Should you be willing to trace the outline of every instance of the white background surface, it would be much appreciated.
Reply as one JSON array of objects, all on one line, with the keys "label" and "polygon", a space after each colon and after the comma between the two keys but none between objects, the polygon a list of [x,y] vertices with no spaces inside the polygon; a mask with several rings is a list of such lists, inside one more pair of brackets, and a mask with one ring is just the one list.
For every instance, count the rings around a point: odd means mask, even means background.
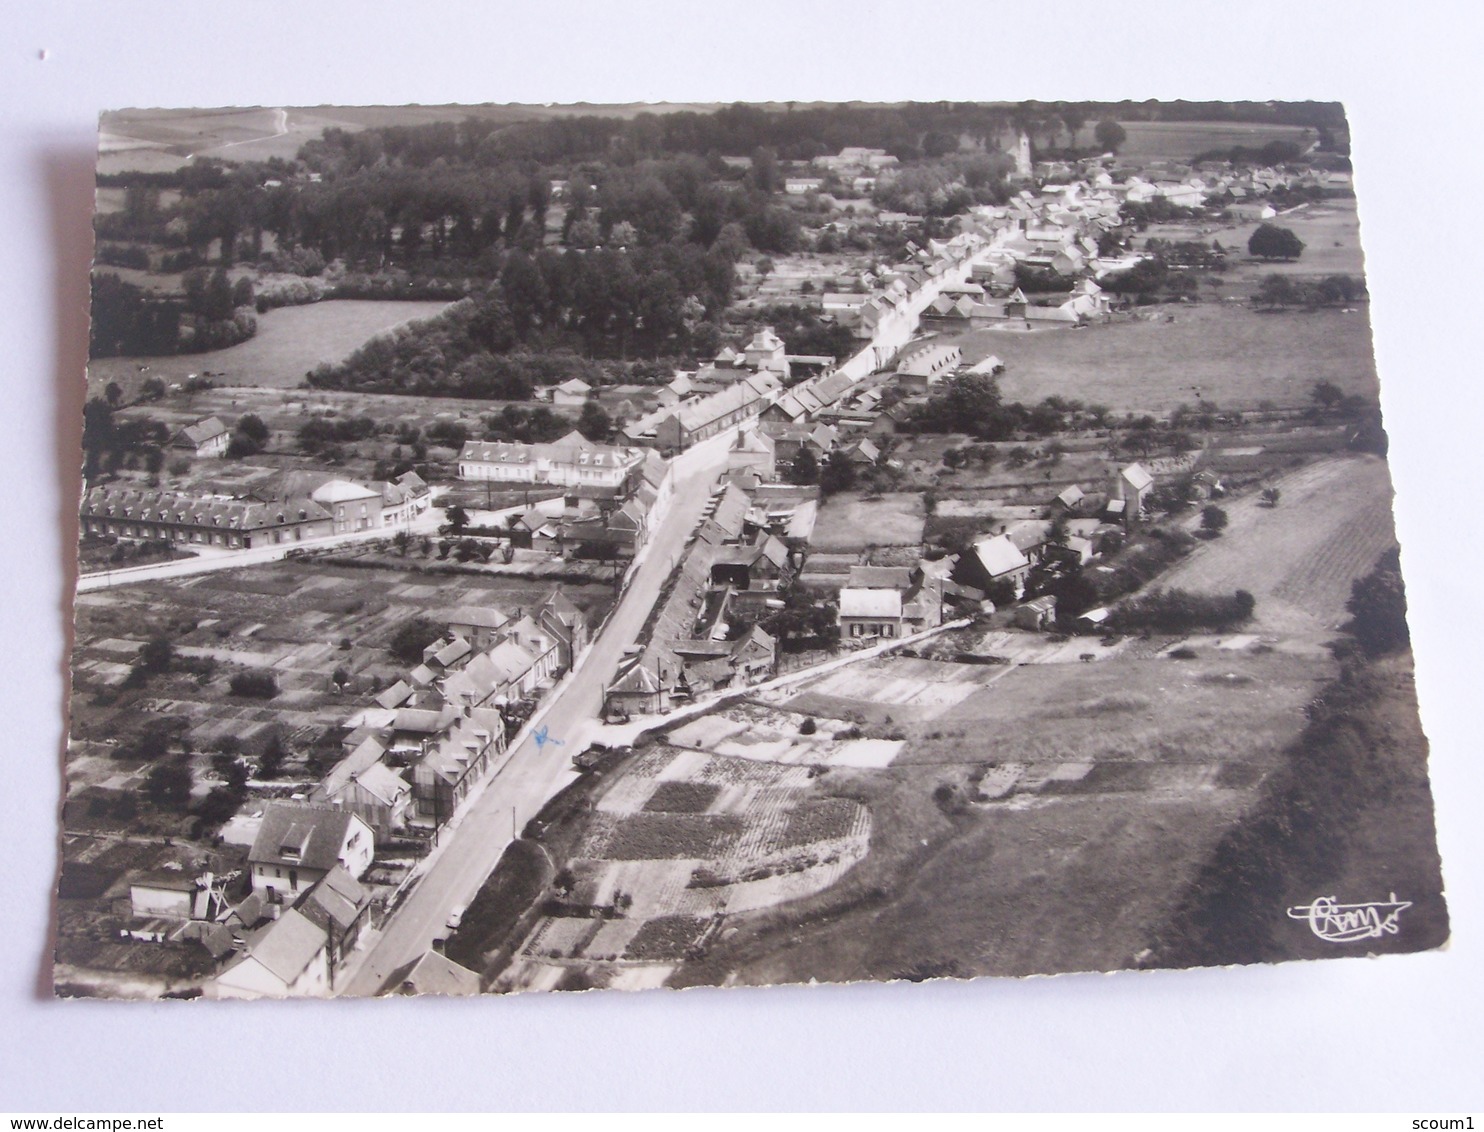
[{"label": "white background surface", "polygon": [[[1480,258],[1479,30],[1467,5],[1295,3],[984,4],[862,0],[842,5],[674,5],[362,3],[172,3],[13,5],[0,30],[0,364],[3,368],[3,613],[4,785],[0,790],[0,1107],[41,1111],[594,1108],[1387,1109],[1437,1115],[1481,1104],[1479,680],[1481,524],[1478,505]],[[1429,737],[1455,940],[1447,953],[1254,969],[940,984],[539,996],[459,1002],[126,1005],[51,1001],[44,990],[64,714],[65,656],[85,350],[95,114],[108,107],[551,101],[1018,98],[1339,98],[1348,104],[1424,717]]]}]

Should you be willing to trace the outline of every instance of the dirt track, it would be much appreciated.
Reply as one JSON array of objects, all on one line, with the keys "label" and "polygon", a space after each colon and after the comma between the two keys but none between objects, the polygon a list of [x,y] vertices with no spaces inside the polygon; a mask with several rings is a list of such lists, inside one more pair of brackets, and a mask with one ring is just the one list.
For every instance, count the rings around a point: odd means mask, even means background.
[{"label": "dirt track", "polygon": [[1326,638],[1348,618],[1344,608],[1353,579],[1368,571],[1381,553],[1394,543],[1391,482],[1385,461],[1371,456],[1344,456],[1321,460],[1273,482],[1283,493],[1276,508],[1262,507],[1257,493],[1224,505],[1230,522],[1222,537],[1206,544],[1159,581],[1159,585],[1210,593],[1244,588],[1256,596],[1256,626],[1262,631],[1317,640]]}]

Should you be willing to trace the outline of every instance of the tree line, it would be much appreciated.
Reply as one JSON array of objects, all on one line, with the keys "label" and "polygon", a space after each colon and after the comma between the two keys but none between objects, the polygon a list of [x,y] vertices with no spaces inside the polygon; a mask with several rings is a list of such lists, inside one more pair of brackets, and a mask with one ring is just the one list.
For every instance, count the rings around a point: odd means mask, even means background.
[{"label": "tree line", "polygon": [[218,350],[244,341],[256,334],[256,320],[251,312],[254,299],[252,282],[244,278],[233,284],[223,269],[208,273],[204,269],[185,273],[183,295],[164,295],[126,282],[114,273],[94,273],[91,283],[90,357],[133,356],[162,356]]}]

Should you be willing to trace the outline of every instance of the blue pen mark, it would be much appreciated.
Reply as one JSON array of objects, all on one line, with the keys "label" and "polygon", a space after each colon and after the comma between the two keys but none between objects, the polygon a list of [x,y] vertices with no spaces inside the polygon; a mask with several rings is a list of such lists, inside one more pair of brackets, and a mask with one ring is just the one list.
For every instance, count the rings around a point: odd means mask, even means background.
[{"label": "blue pen mark", "polygon": [[549,738],[547,726],[542,726],[533,733],[533,737],[538,747],[538,752],[542,751],[548,743],[559,746],[564,745],[564,741],[553,738]]}]

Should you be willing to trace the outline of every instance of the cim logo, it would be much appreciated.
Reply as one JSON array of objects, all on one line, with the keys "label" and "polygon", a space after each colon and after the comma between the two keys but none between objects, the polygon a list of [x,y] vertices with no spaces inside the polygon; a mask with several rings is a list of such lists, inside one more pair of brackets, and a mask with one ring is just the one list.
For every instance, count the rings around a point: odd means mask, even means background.
[{"label": "cim logo", "polygon": [[1351,904],[1339,904],[1333,896],[1316,898],[1311,904],[1291,907],[1286,911],[1289,918],[1308,922],[1310,928],[1317,937],[1328,942],[1345,943],[1399,934],[1399,914],[1413,905],[1410,901],[1398,901],[1393,892],[1389,900]]}]

